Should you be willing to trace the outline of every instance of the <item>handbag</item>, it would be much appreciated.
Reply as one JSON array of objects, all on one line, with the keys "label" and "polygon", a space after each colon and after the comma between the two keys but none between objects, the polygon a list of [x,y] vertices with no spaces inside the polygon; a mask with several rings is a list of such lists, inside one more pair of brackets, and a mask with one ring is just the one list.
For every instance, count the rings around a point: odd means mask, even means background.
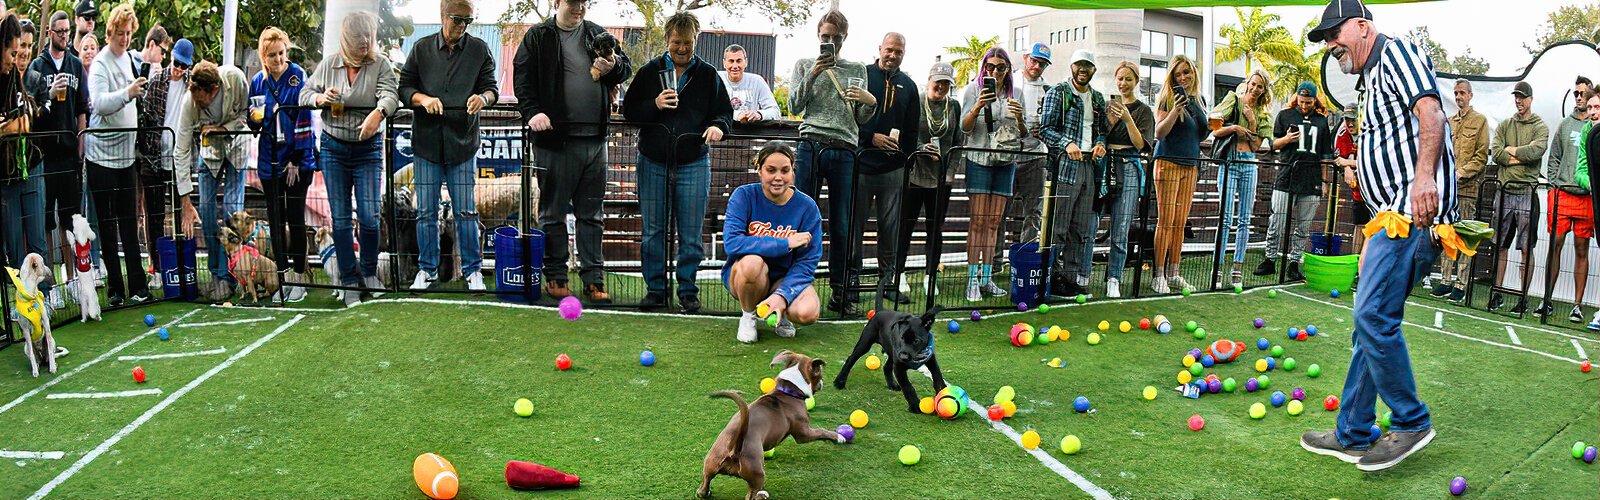
[{"label": "handbag", "polygon": [[[1211,154],[1212,159],[1225,159],[1231,157],[1231,152],[1235,150],[1239,135],[1233,134],[1226,137],[1220,138],[1216,138],[1213,142]],[[1232,124],[1238,124],[1239,120],[1239,109],[1242,105],[1236,96],[1234,106],[1229,117],[1224,118],[1224,126]]]}]

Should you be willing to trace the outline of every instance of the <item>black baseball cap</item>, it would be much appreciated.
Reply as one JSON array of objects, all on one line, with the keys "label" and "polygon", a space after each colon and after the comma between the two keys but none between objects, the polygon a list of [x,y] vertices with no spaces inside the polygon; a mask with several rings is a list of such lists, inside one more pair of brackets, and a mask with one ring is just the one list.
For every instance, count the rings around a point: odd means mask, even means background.
[{"label": "black baseball cap", "polygon": [[1357,18],[1372,20],[1373,16],[1361,0],[1333,0],[1325,9],[1322,15],[1320,23],[1311,31],[1307,35],[1307,39],[1313,43],[1323,43],[1326,32],[1336,27],[1350,19]]},{"label": "black baseball cap", "polygon": [[75,17],[83,17],[96,18],[99,16],[99,12],[93,0],[81,0],[76,4],[75,11]]},{"label": "black baseball cap", "polygon": [[1525,81],[1523,81],[1516,84],[1512,93],[1519,97],[1529,97],[1533,95],[1533,90],[1530,84]]}]

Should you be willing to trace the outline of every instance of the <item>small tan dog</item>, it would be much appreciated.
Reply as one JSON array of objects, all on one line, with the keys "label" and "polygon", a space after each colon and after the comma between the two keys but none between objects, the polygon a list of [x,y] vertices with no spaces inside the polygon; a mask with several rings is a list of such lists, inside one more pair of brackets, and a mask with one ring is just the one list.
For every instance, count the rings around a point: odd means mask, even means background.
[{"label": "small tan dog", "polygon": [[774,356],[772,364],[787,367],[779,374],[776,388],[748,405],[739,391],[720,391],[712,393],[711,397],[725,397],[737,402],[739,410],[718,436],[705,458],[703,470],[703,481],[697,493],[698,498],[710,498],[712,478],[720,474],[740,477],[748,483],[747,500],[767,499],[769,494],[765,491],[764,452],[774,447],[788,437],[792,437],[797,444],[826,439],[842,444],[848,441],[836,432],[811,425],[805,402],[821,384],[824,361],[785,350]]},{"label": "small tan dog", "polygon": [[240,210],[231,215],[227,221],[227,226],[240,236],[244,245],[253,247],[268,259],[272,259],[274,255],[269,239],[270,225],[265,221],[257,221],[247,210]]},{"label": "small tan dog", "polygon": [[14,286],[13,306],[18,310],[19,324],[25,341],[23,351],[30,363],[32,375],[38,378],[40,364],[46,365],[48,373],[57,373],[56,346],[51,330],[50,309],[45,303],[45,295],[40,289],[41,284],[51,276],[50,268],[38,253],[30,253],[24,259],[21,269],[5,268]]},{"label": "small tan dog", "polygon": [[[241,297],[248,294],[254,302],[260,302],[261,293],[268,297],[274,296],[279,288],[278,272],[275,263],[252,247],[244,244],[242,238],[230,227],[222,227],[220,236],[229,257],[229,270],[242,288]],[[258,287],[265,291],[258,293]]]}]

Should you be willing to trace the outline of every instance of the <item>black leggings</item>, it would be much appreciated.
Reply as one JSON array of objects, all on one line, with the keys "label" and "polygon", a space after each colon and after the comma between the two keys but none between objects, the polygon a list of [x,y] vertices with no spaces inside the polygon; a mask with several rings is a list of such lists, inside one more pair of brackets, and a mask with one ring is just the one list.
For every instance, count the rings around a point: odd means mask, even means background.
[{"label": "black leggings", "polygon": [[[275,177],[262,182],[268,204],[269,232],[276,263],[280,270],[292,270],[297,273],[305,273],[307,268],[307,229],[305,223],[306,194],[313,178],[314,172],[302,171],[295,185],[289,186],[282,171]],[[287,168],[300,168],[295,165]],[[287,248],[283,245],[287,242]]]},{"label": "black leggings", "polygon": [[[165,229],[172,216],[168,202],[170,187],[168,182],[171,172],[156,170],[149,174],[141,173],[137,175],[143,200],[143,219],[145,243],[151,262],[151,266],[157,269],[163,268],[159,261],[158,241],[165,233]],[[142,160],[136,160],[136,169]]]},{"label": "black leggings", "polygon": [[[148,295],[148,284],[141,265],[141,256],[137,231],[136,175],[132,166],[121,168],[109,168],[93,162],[88,162],[88,179],[100,225],[97,234],[102,243],[103,259],[108,275],[107,283],[110,295],[125,295],[124,291],[131,290],[135,293]],[[126,289],[123,280],[124,267],[129,274]],[[120,264],[116,258],[119,247],[122,253],[123,260]]]},{"label": "black leggings", "polygon": [[[902,202],[901,220],[899,230],[899,251],[897,257],[897,269],[904,271],[909,252],[912,233],[918,220],[925,220],[924,229],[928,235],[925,244],[934,245],[942,236],[942,229],[948,209],[948,200],[952,193],[952,188],[948,186],[940,188],[926,188],[909,186],[903,195]],[[934,268],[938,266],[937,255],[935,260],[927,263],[927,267]],[[926,214],[926,219],[919,218],[921,214]]]}]

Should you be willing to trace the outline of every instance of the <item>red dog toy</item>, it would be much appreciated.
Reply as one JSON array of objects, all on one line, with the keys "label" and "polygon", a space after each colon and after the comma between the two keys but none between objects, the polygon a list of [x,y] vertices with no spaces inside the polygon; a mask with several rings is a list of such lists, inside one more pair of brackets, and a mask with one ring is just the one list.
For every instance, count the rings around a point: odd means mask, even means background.
[{"label": "red dog toy", "polygon": [[535,490],[569,488],[575,488],[579,486],[580,478],[542,465],[530,462],[513,460],[506,463],[505,478],[508,486],[515,490]]},{"label": "red dog toy", "polygon": [[1214,342],[1204,350],[1205,354],[1212,356],[1216,363],[1227,363],[1236,360],[1246,349],[1245,345],[1241,342],[1237,342],[1225,339],[1222,339]]}]

